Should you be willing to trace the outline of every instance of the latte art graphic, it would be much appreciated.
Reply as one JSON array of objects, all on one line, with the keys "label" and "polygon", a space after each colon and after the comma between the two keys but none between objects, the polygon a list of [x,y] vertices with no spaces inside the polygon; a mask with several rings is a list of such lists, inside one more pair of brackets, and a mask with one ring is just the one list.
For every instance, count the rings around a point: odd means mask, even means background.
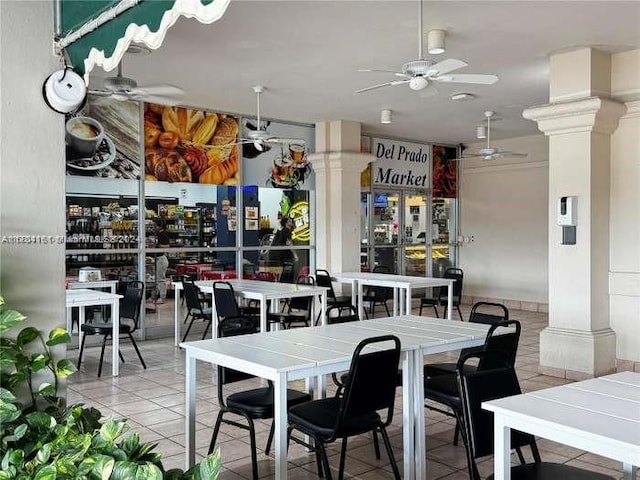
[{"label": "latte art graphic", "polygon": [[70,131],[77,137],[89,140],[97,137],[100,133],[98,129],[93,125],[88,124],[86,123],[78,122],[71,125]]}]

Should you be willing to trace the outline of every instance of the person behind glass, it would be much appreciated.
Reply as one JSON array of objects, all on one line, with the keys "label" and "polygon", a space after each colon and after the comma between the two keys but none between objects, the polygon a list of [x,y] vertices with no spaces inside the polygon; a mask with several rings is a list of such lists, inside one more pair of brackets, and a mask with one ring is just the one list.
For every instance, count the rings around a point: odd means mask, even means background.
[{"label": "person behind glass", "polygon": [[[283,216],[281,220],[281,228],[275,235],[272,242],[272,246],[279,246],[292,245],[292,232],[294,224],[292,219],[287,216]],[[271,253],[271,258],[283,262],[288,262],[293,263],[297,262],[298,257],[295,251],[287,249],[288,250],[273,250]]]},{"label": "person behind glass", "polygon": [[[158,297],[155,302],[161,304],[165,302],[167,291],[166,281],[165,279],[169,265],[168,259],[165,253],[163,253],[156,257],[156,283],[159,296]],[[157,248],[168,248],[170,245],[169,235],[166,229],[166,222],[163,220],[156,220],[156,244]]]}]

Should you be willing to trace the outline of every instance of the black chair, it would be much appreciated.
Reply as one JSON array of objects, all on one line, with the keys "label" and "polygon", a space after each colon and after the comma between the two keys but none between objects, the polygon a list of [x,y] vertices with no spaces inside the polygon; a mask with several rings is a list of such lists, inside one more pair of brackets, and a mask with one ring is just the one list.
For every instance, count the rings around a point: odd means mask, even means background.
[{"label": "black chair", "polygon": [[[520,394],[521,392],[513,363],[499,352],[488,350],[462,356],[458,363],[458,382],[461,395],[461,406],[466,440],[466,450],[468,462],[469,476],[470,480],[481,480],[475,459],[494,454],[494,425],[492,413],[481,408],[482,402]],[[511,479],[516,480],[544,480],[559,479],[582,480],[613,480],[610,476],[563,464],[542,462],[535,439],[531,434],[511,430],[511,447],[518,449],[529,446],[533,455],[534,463],[526,464],[521,457],[521,465],[511,466]],[[490,368],[468,368],[467,361],[477,362],[481,365],[490,365]],[[486,480],[492,480],[495,475],[490,475]]]},{"label": "black chair", "polygon": [[[143,359],[133,336],[132,335],[139,327],[139,321],[140,311],[145,289],[143,281],[133,281],[128,284],[123,297],[120,302],[119,313],[119,329],[121,336],[126,335],[131,341],[144,369],[146,369],[146,365]],[[81,345],[77,365],[79,370],[81,363],[86,339],[88,335],[103,335],[103,340],[101,350],[98,373],[100,378],[102,369],[106,342],[112,335],[113,323],[86,323],[82,325],[81,329],[84,334]],[[119,351],[120,358],[124,363],[124,358],[121,351]],[[128,320],[124,324],[123,320]]]},{"label": "black chair", "polygon": [[204,307],[201,302],[198,292],[199,289],[197,288],[192,280],[185,277],[183,284],[184,296],[188,310],[185,320],[185,323],[190,316],[191,319],[187,329],[184,334],[182,340],[184,343],[195,320],[199,319],[208,322],[204,333],[201,339],[204,339],[212,322],[212,309]]},{"label": "black chair", "polygon": [[[333,288],[331,277],[328,271],[323,269],[316,269],[316,283],[318,286],[325,287],[328,289],[326,293],[327,299],[327,308],[328,306],[327,314],[328,316],[329,309],[333,307],[339,307],[349,309],[352,305],[351,297],[343,296],[337,297]],[[319,312],[316,319],[316,324],[318,324],[322,312]]]},{"label": "black chair", "polygon": [[[427,408],[457,419],[453,443],[457,446],[461,425],[461,400],[457,382],[455,370],[451,373],[444,373],[440,370],[431,370],[428,364],[424,368],[424,391],[426,399],[448,407],[451,410],[446,410],[426,404]],[[512,320],[491,324],[483,346],[465,349],[465,355],[491,349],[499,351],[514,365],[521,329],[520,321]],[[480,362],[477,366],[465,367],[477,371],[491,366]],[[502,334],[501,328],[510,328],[513,330]]]},{"label": "black chair", "polygon": [[[497,323],[504,322],[509,320],[509,312],[506,306],[498,303],[484,302],[477,302],[472,307],[469,321],[472,323],[479,323],[492,325]],[[442,374],[455,374],[458,362],[452,363],[437,363],[425,364],[424,369],[424,378],[427,378]],[[484,346],[463,349],[460,353],[459,358],[468,353],[476,352],[485,348]],[[510,359],[515,363],[515,349],[510,354]]]},{"label": "black chair", "polygon": [[[464,273],[462,269],[458,268],[447,268],[442,278],[455,280],[453,285],[452,300],[452,304],[457,310],[461,320],[464,320],[459,306],[462,298]],[[422,315],[423,309],[425,307],[433,307],[436,317],[439,317],[437,306],[439,305],[445,308],[443,317],[446,317],[447,313],[448,297],[448,287],[434,287],[434,298],[422,298],[420,304],[420,309],[419,314]]]},{"label": "black chair", "polygon": [[[387,316],[391,316],[387,303],[387,301],[393,298],[393,289],[388,287],[372,286],[368,286],[363,295],[363,303],[369,303],[369,307],[372,317],[375,316],[375,305],[383,305],[386,311]],[[373,273],[379,273],[390,274],[391,270],[385,266],[382,265],[374,267]],[[365,308],[364,308],[365,315],[368,320],[369,316]]]},{"label": "black chair", "polygon": [[279,280],[280,283],[295,283],[295,278],[294,263],[290,262],[283,261],[282,264],[283,268]]},{"label": "black chair", "polygon": [[[343,480],[347,443],[348,437],[376,431],[381,433],[395,478],[399,480],[400,476],[386,428],[392,421],[396,388],[396,379],[400,354],[400,339],[391,335],[363,339],[356,348],[352,358],[349,373],[350,380],[346,386],[342,396],[316,400],[292,407],[289,411],[289,438],[299,443],[315,450],[318,469],[321,478],[325,473],[328,480],[332,479],[325,446],[337,439],[342,439],[339,472],[339,479]],[[297,430],[313,438],[314,447],[291,435],[293,430]],[[392,342],[394,347],[381,350],[363,352],[364,348],[370,345],[380,346],[383,342]],[[384,421],[378,411],[386,410],[386,417]]]},{"label": "black chair", "polygon": [[[359,321],[360,319],[357,310],[352,304],[347,307],[337,306],[328,307],[327,312],[327,323],[332,324],[345,323]],[[338,373],[334,372],[332,374],[332,378],[335,384],[338,388],[336,392],[336,396],[340,396],[342,393],[346,384],[349,380],[348,372],[342,373],[338,379]],[[379,453],[377,457],[379,459]]]},{"label": "black chair", "polygon": [[[255,378],[253,375],[218,366],[218,382],[217,393],[220,408],[210,442],[209,453],[213,452],[222,422],[249,431],[250,437],[253,480],[258,480],[257,451],[255,434],[254,419],[271,419],[274,415],[274,396],[273,385],[269,381],[268,386],[234,393],[225,398],[223,386],[240,381]],[[218,325],[218,331],[219,337],[225,337],[255,333],[258,331],[251,318],[245,317],[228,317],[221,320]],[[288,407],[311,401],[311,396],[306,393],[291,389],[287,389],[287,396]],[[274,434],[274,424],[272,423],[264,453],[269,454]],[[247,421],[247,425],[225,417],[229,413],[242,416]]]},{"label": "black chair", "polygon": [[[255,309],[252,307],[242,307],[238,304],[236,295],[232,284],[226,281],[217,281],[213,283],[213,299],[215,306],[216,314],[218,322],[225,318],[244,316],[250,318],[253,322],[258,330],[260,326],[259,318],[251,314]],[[258,312],[259,315],[259,307]]]},{"label": "black chair", "polygon": [[[286,312],[268,313],[267,318],[269,324],[280,324],[284,328],[291,328],[295,323],[299,326],[310,326],[311,322],[311,314],[314,300],[314,296],[309,296],[305,297],[293,297],[288,299],[285,306]],[[304,285],[315,285],[313,276],[299,277],[297,284]]]}]

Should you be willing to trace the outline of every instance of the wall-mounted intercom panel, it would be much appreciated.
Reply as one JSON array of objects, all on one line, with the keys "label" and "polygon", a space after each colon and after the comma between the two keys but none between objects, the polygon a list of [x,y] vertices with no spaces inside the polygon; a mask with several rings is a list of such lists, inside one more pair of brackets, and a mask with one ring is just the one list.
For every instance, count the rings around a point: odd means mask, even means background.
[{"label": "wall-mounted intercom panel", "polygon": [[558,198],[558,208],[557,221],[558,225],[565,226],[577,226],[577,196],[563,196]]}]

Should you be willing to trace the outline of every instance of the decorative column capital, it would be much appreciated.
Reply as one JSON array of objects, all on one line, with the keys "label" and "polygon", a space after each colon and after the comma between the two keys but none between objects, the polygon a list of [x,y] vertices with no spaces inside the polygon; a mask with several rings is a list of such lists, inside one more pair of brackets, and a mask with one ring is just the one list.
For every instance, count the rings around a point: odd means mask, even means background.
[{"label": "decorative column capital", "polygon": [[308,154],[307,158],[316,173],[331,170],[351,171],[360,174],[360,172],[366,168],[369,163],[375,161],[375,157],[371,154],[365,153],[342,151],[337,152],[324,152]]},{"label": "decorative column capital", "polygon": [[540,130],[547,136],[570,133],[585,132],[585,131],[610,135],[616,130],[620,117],[626,113],[626,105],[609,99],[597,97],[589,98],[538,106],[524,110],[523,117],[537,122]]}]

